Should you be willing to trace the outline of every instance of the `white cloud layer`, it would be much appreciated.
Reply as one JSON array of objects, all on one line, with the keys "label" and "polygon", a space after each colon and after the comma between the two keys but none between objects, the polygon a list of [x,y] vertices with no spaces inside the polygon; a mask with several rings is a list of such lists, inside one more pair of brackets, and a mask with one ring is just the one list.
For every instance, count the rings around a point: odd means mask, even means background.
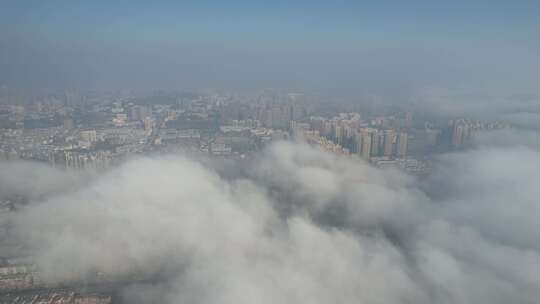
[{"label": "white cloud layer", "polygon": [[62,280],[98,271],[123,275],[137,273],[165,275],[167,279],[155,284],[143,284],[127,287],[123,293],[127,303],[167,303],[537,303],[540,298],[540,189],[540,151],[532,147],[479,147],[473,151],[444,155],[431,179],[420,181],[398,172],[374,168],[360,161],[337,157],[300,144],[278,143],[267,149],[261,157],[232,177],[227,177],[210,167],[183,157],[137,158],[71,191],[58,186],[73,174],[59,171],[41,173],[56,178],[25,178],[29,164],[14,164],[11,170],[20,174],[0,173],[0,190],[17,184],[17,191],[49,194],[45,196],[33,195],[29,206],[3,219],[12,225],[12,236],[29,248],[50,280]]}]

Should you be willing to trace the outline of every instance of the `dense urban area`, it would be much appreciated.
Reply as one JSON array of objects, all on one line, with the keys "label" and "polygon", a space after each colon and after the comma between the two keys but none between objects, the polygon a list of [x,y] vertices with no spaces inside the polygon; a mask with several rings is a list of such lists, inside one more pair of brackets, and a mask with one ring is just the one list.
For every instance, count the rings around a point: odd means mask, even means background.
[{"label": "dense urban area", "polygon": [[331,152],[361,158],[378,166],[395,166],[417,174],[425,174],[429,167],[426,161],[432,153],[463,148],[474,133],[478,131],[509,128],[509,124],[496,121],[478,121],[465,118],[456,118],[443,123],[416,120],[414,113],[406,109],[392,114],[387,110],[365,112],[349,110],[345,112],[339,105],[329,105],[319,98],[298,93],[287,93],[271,89],[252,95],[208,93],[155,93],[145,96],[138,96],[129,92],[82,93],[70,91],[27,98],[15,96],[2,96],[0,112],[0,159],[9,160],[21,159],[45,162],[53,166],[74,169],[105,169],[131,156],[148,153],[198,153],[210,156],[241,159],[248,157],[272,141],[285,140],[301,140]]}]

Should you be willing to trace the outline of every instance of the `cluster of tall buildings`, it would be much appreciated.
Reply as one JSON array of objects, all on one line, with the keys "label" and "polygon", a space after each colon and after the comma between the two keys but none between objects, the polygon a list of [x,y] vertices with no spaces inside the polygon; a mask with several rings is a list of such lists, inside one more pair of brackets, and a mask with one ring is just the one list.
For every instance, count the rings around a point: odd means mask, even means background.
[{"label": "cluster of tall buildings", "polygon": [[234,121],[238,121],[255,120],[260,122],[262,126],[269,128],[289,130],[291,121],[301,119],[313,113],[314,109],[313,99],[302,94],[296,93],[285,94],[285,95],[267,93],[245,100],[235,99],[220,103],[219,111],[221,123],[229,125]]},{"label": "cluster of tall buildings", "polygon": [[342,113],[330,119],[319,117],[312,117],[310,120],[310,129],[315,130],[322,136],[331,140],[346,149],[351,153],[356,154],[368,160],[372,157],[382,156],[395,157],[404,157],[407,155],[408,141],[408,135],[406,131],[398,129],[383,128],[375,128],[369,125],[369,123],[362,121],[360,113]]},{"label": "cluster of tall buildings", "polygon": [[56,153],[51,153],[49,160],[50,164],[54,166],[59,166],[68,168],[73,169],[105,169],[110,167],[113,161],[113,154],[109,151],[75,151],[63,150]]},{"label": "cluster of tall buildings", "polygon": [[475,121],[467,119],[458,119],[454,120],[450,120],[448,123],[448,127],[450,131],[450,143],[453,148],[460,148],[468,144],[470,140],[474,134],[480,131],[487,131],[505,129],[511,127],[510,124],[502,122],[491,122]]},{"label": "cluster of tall buildings", "polygon": [[393,130],[381,130],[370,128],[361,128],[356,132],[354,141],[355,145],[355,152],[364,158],[369,159],[372,157],[383,156],[403,158],[407,155],[408,134],[406,132]]}]

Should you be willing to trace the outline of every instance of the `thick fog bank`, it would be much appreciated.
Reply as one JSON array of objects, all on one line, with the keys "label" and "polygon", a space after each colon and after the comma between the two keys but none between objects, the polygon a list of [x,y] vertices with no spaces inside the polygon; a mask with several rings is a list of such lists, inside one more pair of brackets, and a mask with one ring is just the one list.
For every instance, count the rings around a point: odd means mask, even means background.
[{"label": "thick fog bank", "polygon": [[122,296],[129,303],[535,303],[540,297],[540,167],[540,150],[538,145],[486,145],[490,138],[481,140],[473,150],[440,156],[432,177],[422,182],[396,171],[377,169],[361,161],[332,155],[305,145],[284,142],[272,145],[255,161],[247,165],[213,167],[181,156],[137,158],[95,179],[70,172],[57,171],[28,163],[9,164],[11,174],[0,173],[0,191],[31,193],[29,205],[0,219],[11,224],[10,238],[22,243],[33,256],[49,280],[66,280],[98,271],[118,275],[166,273],[168,279],[159,284],[137,285],[126,288]]}]

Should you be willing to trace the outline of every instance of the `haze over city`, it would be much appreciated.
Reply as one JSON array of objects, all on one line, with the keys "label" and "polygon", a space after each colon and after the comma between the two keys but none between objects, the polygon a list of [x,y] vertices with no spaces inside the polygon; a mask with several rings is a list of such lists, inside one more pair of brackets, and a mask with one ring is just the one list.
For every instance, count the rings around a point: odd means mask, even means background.
[{"label": "haze over city", "polygon": [[176,303],[536,303],[540,297],[540,133],[540,36],[539,1],[152,1],[0,1],[0,303],[67,303],[71,304]]}]

